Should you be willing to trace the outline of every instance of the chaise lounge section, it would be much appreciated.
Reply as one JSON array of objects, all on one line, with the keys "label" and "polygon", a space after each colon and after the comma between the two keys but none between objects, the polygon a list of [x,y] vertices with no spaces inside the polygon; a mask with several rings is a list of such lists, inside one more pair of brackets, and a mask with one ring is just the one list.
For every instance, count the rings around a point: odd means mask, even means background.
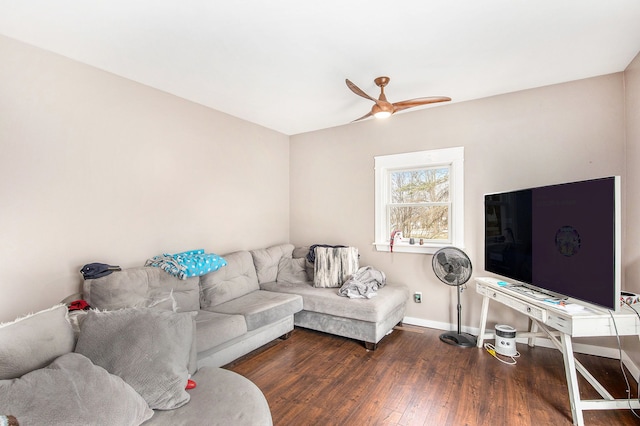
[{"label": "chaise lounge section", "polygon": [[252,251],[260,286],[264,290],[302,296],[304,309],[294,314],[294,325],[362,341],[367,349],[375,350],[381,339],[392,331],[393,327],[402,322],[410,292],[406,285],[396,284],[388,284],[378,290],[377,295],[369,299],[353,299],[338,295],[338,288],[324,288],[314,287],[313,280],[306,259],[309,247],[294,248],[290,243]]}]

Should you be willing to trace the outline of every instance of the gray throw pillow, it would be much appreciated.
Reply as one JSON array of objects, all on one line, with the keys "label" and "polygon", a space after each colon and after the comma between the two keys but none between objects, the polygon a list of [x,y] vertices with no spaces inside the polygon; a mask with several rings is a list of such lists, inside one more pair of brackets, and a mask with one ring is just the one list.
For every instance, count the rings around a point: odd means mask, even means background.
[{"label": "gray throw pillow", "polygon": [[121,379],[96,366],[84,356],[74,353],[68,353],[54,360],[48,367],[35,370],[17,379],[7,380],[0,380],[0,412],[10,414],[16,417],[21,425],[86,425],[99,424],[122,425],[138,425],[152,417],[153,412],[142,397],[130,386]]},{"label": "gray throw pillow", "polygon": [[305,267],[306,259],[304,258],[283,258],[279,260],[278,271],[276,282],[302,283],[307,282],[307,275]]},{"label": "gray throw pillow", "polygon": [[147,402],[151,409],[174,409],[186,404],[190,397],[185,388],[189,375],[188,366],[194,333],[194,313],[178,313],[147,308],[128,308],[120,310],[101,312],[89,311],[81,325],[81,329],[75,351],[88,357],[95,364],[120,377],[137,391]]},{"label": "gray throw pillow", "polygon": [[252,256],[259,283],[273,282],[276,281],[278,270],[278,265],[281,258],[291,258],[294,247],[292,244],[281,244],[264,249],[253,250],[250,252]]},{"label": "gray throw pillow", "polygon": [[73,351],[75,340],[73,330],[67,318],[67,307],[63,303],[54,307],[18,319],[10,323],[0,324],[0,380],[17,378],[33,370],[44,367],[61,355]]}]

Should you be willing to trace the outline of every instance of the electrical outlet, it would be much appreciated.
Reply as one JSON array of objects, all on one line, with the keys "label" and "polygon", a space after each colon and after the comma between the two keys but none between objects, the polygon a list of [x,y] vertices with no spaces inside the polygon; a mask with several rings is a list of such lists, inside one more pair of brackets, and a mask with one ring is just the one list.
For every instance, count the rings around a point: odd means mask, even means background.
[{"label": "electrical outlet", "polygon": [[415,292],[414,295],[414,302],[417,303],[421,303],[422,299],[422,292]]}]

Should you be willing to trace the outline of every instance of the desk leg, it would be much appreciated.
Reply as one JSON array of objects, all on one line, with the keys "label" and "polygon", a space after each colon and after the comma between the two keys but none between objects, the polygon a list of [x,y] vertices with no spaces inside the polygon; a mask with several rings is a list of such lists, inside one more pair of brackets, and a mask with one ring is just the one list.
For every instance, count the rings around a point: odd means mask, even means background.
[{"label": "desk leg", "polygon": [[561,341],[564,364],[572,414],[573,423],[574,425],[583,426],[584,422],[582,410],[578,405],[580,401],[580,397],[578,384],[578,380],[575,361],[572,346],[571,336],[561,332]]},{"label": "desk leg", "polygon": [[486,328],[486,322],[488,313],[489,301],[489,297],[484,295],[481,312],[480,329],[479,334],[477,338],[477,347],[482,349],[483,344],[484,336]]},{"label": "desk leg", "polygon": [[[537,333],[538,331],[538,323],[535,319],[529,318],[529,331],[532,333]],[[528,338],[528,346],[531,347],[535,347],[535,336]]]}]

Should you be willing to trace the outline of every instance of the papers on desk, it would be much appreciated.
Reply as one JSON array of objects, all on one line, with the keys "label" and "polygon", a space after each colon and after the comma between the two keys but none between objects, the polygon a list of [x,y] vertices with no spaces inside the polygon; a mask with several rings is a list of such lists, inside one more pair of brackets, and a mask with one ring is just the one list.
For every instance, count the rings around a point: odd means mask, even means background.
[{"label": "papers on desk", "polygon": [[546,299],[542,301],[545,303],[566,311],[570,313],[573,313],[581,311],[584,309],[584,306],[578,304],[565,302],[564,300],[550,299]]}]

